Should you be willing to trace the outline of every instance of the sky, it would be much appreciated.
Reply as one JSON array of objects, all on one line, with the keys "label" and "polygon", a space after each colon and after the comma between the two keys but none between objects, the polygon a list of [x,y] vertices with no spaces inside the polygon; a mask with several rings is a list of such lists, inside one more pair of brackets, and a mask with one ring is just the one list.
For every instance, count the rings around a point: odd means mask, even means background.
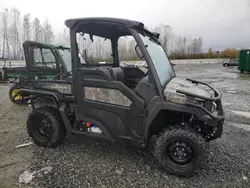
[{"label": "sky", "polygon": [[41,20],[48,18],[52,25],[55,32],[59,32],[63,30],[65,20],[70,18],[87,17],[113,17],[124,18],[141,21],[149,28],[162,24],[170,25],[174,33],[179,36],[187,36],[188,38],[201,37],[203,38],[203,48],[205,52],[210,47],[214,50],[221,50],[227,48],[250,48],[250,0],[65,0],[10,0],[1,0],[1,8],[18,8],[22,14],[29,13],[31,14],[32,18],[37,17]]}]

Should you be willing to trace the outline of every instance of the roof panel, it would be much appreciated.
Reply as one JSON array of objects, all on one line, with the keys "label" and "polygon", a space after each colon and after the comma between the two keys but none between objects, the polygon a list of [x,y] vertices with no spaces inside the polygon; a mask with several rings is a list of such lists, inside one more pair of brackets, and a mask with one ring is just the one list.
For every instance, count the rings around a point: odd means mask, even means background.
[{"label": "roof panel", "polygon": [[136,21],[124,19],[118,18],[101,17],[93,17],[91,18],[83,18],[69,19],[65,21],[65,25],[70,28],[74,27],[76,24],[93,23],[104,22],[117,23],[125,25],[129,27],[138,26],[139,26],[143,27],[143,23]]}]

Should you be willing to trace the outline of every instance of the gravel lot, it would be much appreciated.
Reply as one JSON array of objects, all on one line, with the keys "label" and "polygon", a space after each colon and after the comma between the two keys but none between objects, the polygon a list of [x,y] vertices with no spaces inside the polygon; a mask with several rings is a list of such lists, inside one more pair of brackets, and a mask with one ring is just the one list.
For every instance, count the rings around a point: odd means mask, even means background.
[{"label": "gravel lot", "polygon": [[[78,137],[74,137],[63,145],[56,149],[41,148],[33,144],[27,147],[16,149],[15,146],[30,141],[27,135],[25,126],[27,115],[29,111],[26,106],[19,106],[12,104],[8,98],[8,91],[9,85],[0,83],[0,188],[17,187],[109,187],[219,187],[250,187],[250,132],[236,127],[241,124],[250,124],[249,118],[234,114],[232,110],[250,112],[250,74],[241,74],[234,68],[225,68],[218,64],[208,64],[206,65],[179,65],[175,66],[176,71],[178,76],[198,79],[209,83],[214,86],[223,93],[223,102],[226,113],[226,120],[224,126],[224,132],[222,138],[210,143],[207,153],[207,159],[203,162],[202,166],[192,177],[186,178],[177,177],[166,174],[152,159],[153,157],[146,152],[138,148],[94,140]],[[36,171],[35,176],[30,184],[18,184],[18,176],[25,170],[32,172]],[[50,173],[40,169],[45,167],[52,167]],[[245,125],[248,129],[250,125]]]}]

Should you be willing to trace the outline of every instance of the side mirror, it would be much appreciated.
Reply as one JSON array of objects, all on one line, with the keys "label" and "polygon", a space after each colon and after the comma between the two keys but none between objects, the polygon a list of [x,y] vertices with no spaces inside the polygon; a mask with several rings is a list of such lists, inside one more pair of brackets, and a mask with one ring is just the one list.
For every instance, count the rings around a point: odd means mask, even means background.
[{"label": "side mirror", "polygon": [[159,33],[153,32],[153,33],[158,40],[160,36],[160,34]]},{"label": "side mirror", "polygon": [[136,45],[135,48],[135,50],[137,54],[140,59],[143,59],[144,57],[138,45]]}]

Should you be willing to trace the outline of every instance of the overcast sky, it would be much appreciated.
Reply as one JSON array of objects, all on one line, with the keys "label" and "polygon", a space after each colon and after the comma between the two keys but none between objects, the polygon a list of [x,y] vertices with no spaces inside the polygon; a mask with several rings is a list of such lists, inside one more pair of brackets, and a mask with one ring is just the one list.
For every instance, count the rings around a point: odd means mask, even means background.
[{"label": "overcast sky", "polygon": [[20,10],[22,14],[29,13],[31,14],[32,18],[37,17],[43,20],[48,17],[54,29],[58,33],[64,26],[64,21],[69,18],[84,17],[98,17],[96,16],[126,18],[141,21],[149,28],[161,23],[170,25],[176,35],[191,37],[196,37],[201,36],[203,39],[203,47],[206,51],[210,46],[215,50],[234,47],[237,48],[250,48],[250,0],[165,0],[65,0],[10,0],[1,0],[1,8],[12,8],[14,7]]}]

